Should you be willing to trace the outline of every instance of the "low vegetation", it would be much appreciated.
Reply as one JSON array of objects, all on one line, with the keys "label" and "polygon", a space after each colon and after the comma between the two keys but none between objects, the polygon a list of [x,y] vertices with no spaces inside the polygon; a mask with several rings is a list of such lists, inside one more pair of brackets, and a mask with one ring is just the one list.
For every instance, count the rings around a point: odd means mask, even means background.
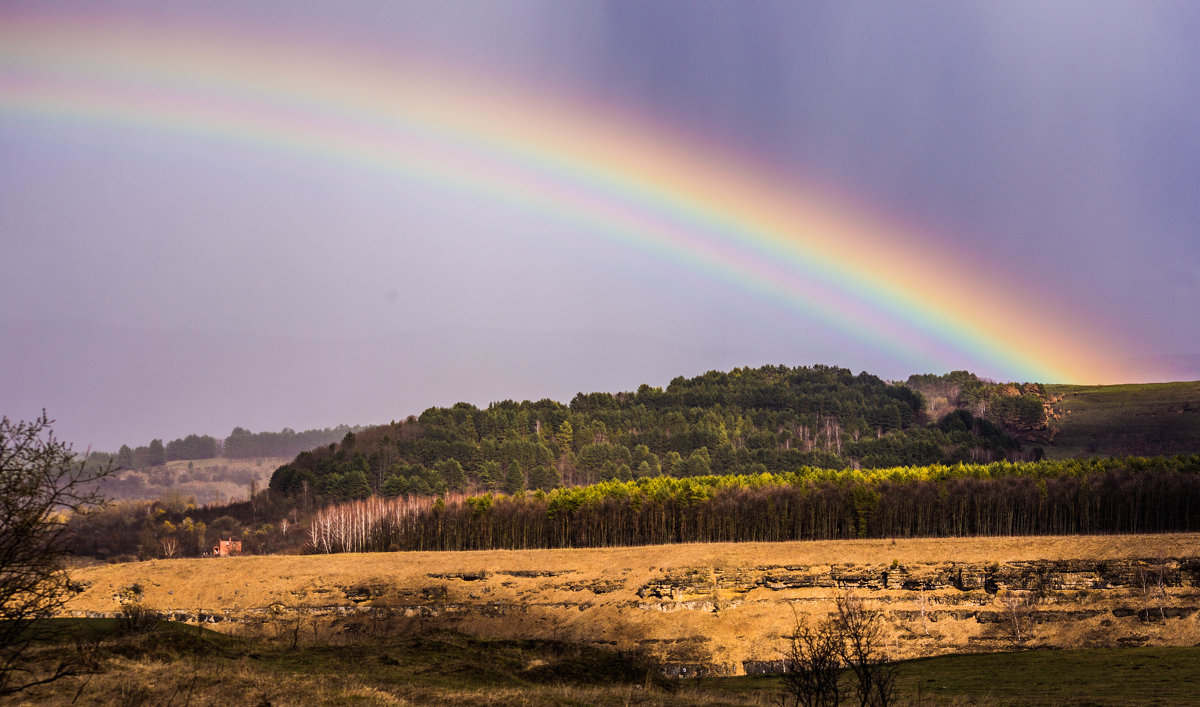
[{"label": "low vegetation", "polygon": [[[45,661],[82,660],[88,668],[83,674],[25,692],[24,699],[38,703],[163,704],[273,704],[354,703],[359,704],[538,705],[777,705],[785,695],[785,684],[778,675],[678,680],[661,677],[643,656],[555,641],[481,639],[443,631],[352,639],[314,640],[307,636],[294,648],[287,639],[264,636],[233,636],[165,621],[140,634],[123,631],[110,619],[60,621],[56,637],[39,648]],[[949,656],[896,663],[894,705],[1018,705],[1034,703],[1049,705],[1194,704],[1195,686],[1200,680],[1200,648],[1129,648],[1106,650],[1048,651]],[[855,677],[848,671],[839,675],[844,696],[854,696]]]}]

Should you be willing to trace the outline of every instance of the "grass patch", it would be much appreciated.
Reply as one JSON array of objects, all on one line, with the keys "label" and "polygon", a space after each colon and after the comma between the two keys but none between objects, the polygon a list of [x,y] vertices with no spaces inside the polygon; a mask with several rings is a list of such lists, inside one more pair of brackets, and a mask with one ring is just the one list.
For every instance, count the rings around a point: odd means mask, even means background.
[{"label": "grass patch", "polygon": [[724,696],[712,701],[694,693],[691,700],[669,692],[671,684],[643,657],[556,641],[483,639],[450,632],[365,638],[334,634],[323,636],[323,643],[291,647],[286,642],[238,637],[165,621],[145,633],[129,634],[113,619],[70,619],[53,621],[57,639],[44,644],[36,657],[49,666],[71,654],[74,639],[86,637],[98,643],[90,651],[91,674],[68,678],[30,691],[25,697],[37,702],[67,703],[80,691],[87,703],[162,704],[177,702],[260,704],[358,703],[367,704],[609,704],[731,704]]},{"label": "grass patch", "polygon": [[[1200,647],[1142,647],[1136,648],[1068,650],[1043,650],[1012,653],[949,655],[901,662],[897,686],[900,703],[969,704],[1110,705],[1146,704],[1167,705],[1194,705],[1200,697]],[[781,681],[772,675],[711,679],[709,688],[749,698],[756,695],[778,695]],[[847,675],[844,689],[850,685]]]},{"label": "grass patch", "polygon": [[905,662],[902,679],[906,693],[944,696],[990,697],[1037,702],[1043,704],[1128,704],[1132,703],[1195,704],[1198,697],[1196,685],[1200,684],[1200,647],[1150,647],[1138,648],[1043,651],[982,655],[962,655]]}]

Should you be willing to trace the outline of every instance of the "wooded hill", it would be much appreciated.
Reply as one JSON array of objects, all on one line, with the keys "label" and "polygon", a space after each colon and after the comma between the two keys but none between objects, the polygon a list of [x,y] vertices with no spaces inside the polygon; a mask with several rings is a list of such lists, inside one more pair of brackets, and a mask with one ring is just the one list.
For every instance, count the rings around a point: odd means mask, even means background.
[{"label": "wooded hill", "polygon": [[[802,467],[835,469],[876,468],[1040,458],[1041,451],[1018,439],[1047,430],[1048,410],[1044,386],[987,383],[966,372],[912,378],[908,384],[888,383],[873,375],[820,365],[811,367],[766,366],[676,378],[665,388],[642,385],[635,392],[577,394],[568,406],[554,401],[496,402],[483,409],[461,402],[449,408],[432,408],[406,420],[346,435],[340,443],[306,452],[275,472],[269,485],[274,492],[326,502],[383,496],[429,495],[457,491],[521,491],[663,476],[678,477],[789,472]],[[927,407],[927,394],[941,407]]]},{"label": "wooded hill", "polygon": [[1200,384],[1167,384],[1169,401],[1157,385],[1118,390],[1121,407],[1084,406],[1087,435],[1073,433],[1073,411],[1085,393],[1107,400],[1108,389],[1078,388],[1067,393],[1037,384],[991,383],[964,372],[912,378],[900,385],[842,369],[820,366],[809,368],[768,367],[674,379],[666,389],[642,386],[636,392],[579,394],[567,405],[548,400],[432,408],[407,420],[346,433],[341,440],[304,452],[272,473],[269,488],[237,503],[196,507],[181,497],[81,514],[71,521],[76,553],[95,556],[180,556],[206,552],[219,537],[241,537],[247,552],[406,548],[550,547],[713,540],[767,540],[928,535],[1195,531],[1200,505],[1200,464],[1196,456],[1028,464],[1023,461],[1062,454],[1056,440],[1100,439],[1104,424],[1132,431],[1152,443],[1156,427],[1124,420],[1122,410],[1168,417],[1177,425],[1196,424],[1187,395],[1200,401]]},{"label": "wooded hill", "polygon": [[273,457],[291,457],[303,451],[338,441],[347,433],[361,429],[343,424],[332,428],[304,430],[299,432],[286,428],[278,432],[266,431],[255,433],[241,427],[235,427],[229,436],[221,440],[208,435],[191,434],[165,443],[160,439],[154,439],[148,444],[132,448],[123,444],[117,453],[90,452],[86,461],[91,468],[111,465],[120,470],[137,470],[163,466],[172,461],[205,460],[220,458],[229,459],[259,459]]}]

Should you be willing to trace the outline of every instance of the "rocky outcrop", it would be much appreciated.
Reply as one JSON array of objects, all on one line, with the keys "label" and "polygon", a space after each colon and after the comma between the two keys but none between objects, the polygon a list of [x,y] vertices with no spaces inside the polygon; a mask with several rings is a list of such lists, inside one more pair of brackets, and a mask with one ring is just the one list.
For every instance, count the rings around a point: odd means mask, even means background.
[{"label": "rocky outcrop", "polygon": [[825,543],[696,545],[580,550],[479,553],[385,553],[357,556],[264,557],[217,561],[181,560],[86,568],[77,574],[88,586],[67,607],[75,616],[112,616],[126,588],[140,586],[139,602],[174,619],[208,625],[223,631],[260,630],[267,636],[290,631],[377,633],[443,627],[482,636],[561,639],[648,653],[675,675],[771,671],[779,663],[786,636],[800,623],[824,620],[834,609],[834,600],[851,592],[884,615],[896,658],[968,651],[993,651],[1032,646],[1200,645],[1200,535],[1089,538],[927,539]]},{"label": "rocky outcrop", "polygon": [[1172,587],[1200,587],[1200,559],[1019,561],[1002,564],[957,563],[921,564],[910,566],[895,563],[891,565],[773,566],[718,570],[691,569],[664,575],[661,579],[642,586],[636,591],[639,597],[677,601],[684,597],[716,591],[747,592],[760,587],[772,590],[821,588],[828,589],[931,591],[950,588],[963,592],[979,590],[994,594],[1002,590],[1053,592],[1143,587],[1149,585]]}]

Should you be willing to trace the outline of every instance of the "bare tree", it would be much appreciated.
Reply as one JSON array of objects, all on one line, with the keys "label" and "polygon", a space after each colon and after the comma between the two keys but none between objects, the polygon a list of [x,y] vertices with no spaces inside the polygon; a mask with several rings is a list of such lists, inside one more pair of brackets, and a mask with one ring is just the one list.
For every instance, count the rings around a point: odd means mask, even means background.
[{"label": "bare tree", "polygon": [[1005,617],[1002,623],[1005,632],[1015,648],[1022,648],[1028,640],[1033,637],[1037,602],[1036,595],[1030,592],[1010,590],[1001,599]]},{"label": "bare tree", "polygon": [[830,619],[820,623],[815,627],[804,624],[796,616],[793,633],[785,637],[790,640],[784,660],[784,671],[782,678],[784,689],[783,704],[807,707],[831,707],[840,703],[841,643]]},{"label": "bare tree", "polygon": [[931,634],[929,626],[928,603],[925,590],[923,587],[919,593],[918,604],[924,633],[927,637],[932,635]]},{"label": "bare tree", "polygon": [[1168,597],[1167,592],[1167,562],[1161,555],[1154,564],[1147,566],[1139,566],[1137,573],[1137,579],[1141,595],[1146,605],[1143,615],[1148,621],[1151,607],[1156,606],[1160,615],[1160,619],[1165,621],[1165,605]]},{"label": "bare tree", "polygon": [[814,707],[840,704],[841,696],[839,681],[843,670],[848,669],[855,677],[855,692],[862,707],[885,707],[893,703],[897,671],[886,650],[888,634],[883,612],[866,607],[862,600],[851,592],[837,597],[833,616],[812,626],[801,624],[797,618],[794,632],[787,637],[790,643],[785,659],[784,688],[784,703]]},{"label": "bare tree", "polygon": [[0,695],[13,694],[78,672],[79,664],[64,660],[53,666],[33,666],[28,659],[31,647],[51,634],[43,620],[58,613],[74,588],[63,566],[68,541],[66,520],[69,514],[103,502],[93,483],[111,473],[112,467],[94,468],[77,458],[70,445],[55,438],[51,426],[53,422],[44,413],[33,421],[12,422],[6,417],[0,418]]},{"label": "bare tree", "polygon": [[856,677],[856,689],[861,705],[885,707],[893,702],[895,689],[896,667],[887,655],[886,646],[888,635],[882,610],[867,608],[862,599],[849,592],[837,597],[833,627],[840,639],[841,659]]}]

